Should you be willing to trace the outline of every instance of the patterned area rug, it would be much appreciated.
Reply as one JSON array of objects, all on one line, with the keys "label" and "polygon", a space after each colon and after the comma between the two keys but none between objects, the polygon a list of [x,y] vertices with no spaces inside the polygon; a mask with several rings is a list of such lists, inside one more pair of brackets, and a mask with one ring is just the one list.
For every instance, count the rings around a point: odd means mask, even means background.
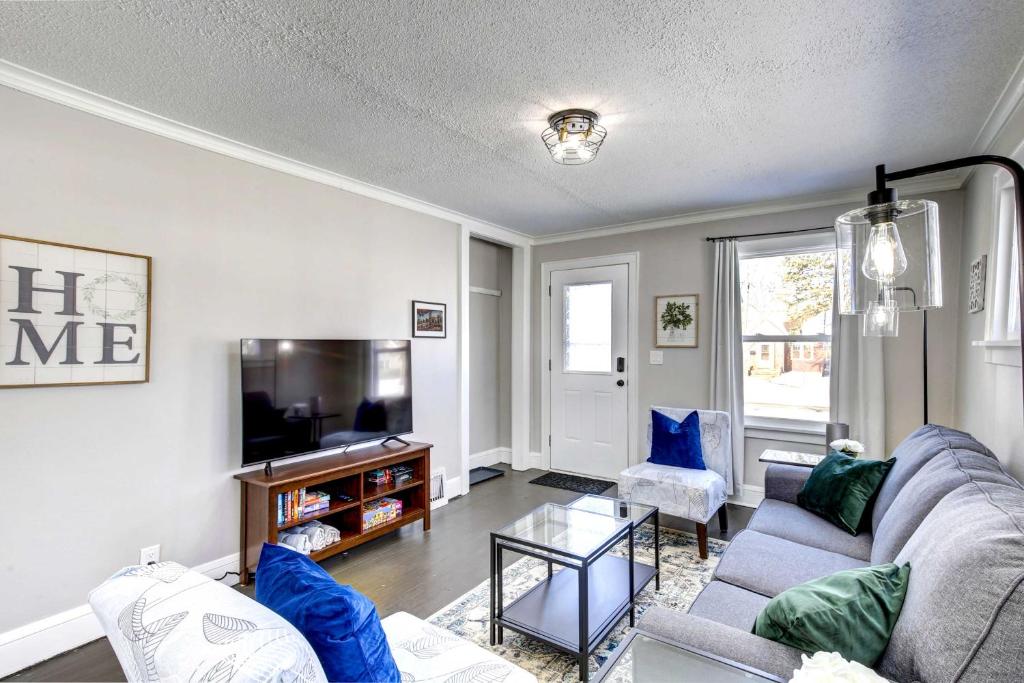
[{"label": "patterned area rug", "polygon": [[531,480],[530,483],[587,494],[599,495],[616,484],[614,482],[573,475],[554,472],[549,472]]},{"label": "patterned area rug", "polygon": [[[489,643],[489,582],[485,581],[430,617],[428,621],[471,641],[534,674],[541,683],[559,682],[576,683],[579,676],[574,658],[540,642],[506,629],[503,644],[491,647]],[[690,534],[661,528],[661,591],[655,592],[653,580],[638,597],[636,608],[638,621],[648,608],[655,605],[685,611],[709,581],[718,562],[728,543],[709,538],[709,560],[700,560],[695,536]],[[504,570],[505,605],[546,578],[546,563],[527,556]],[[629,629],[628,616],[623,618],[589,659],[590,674],[595,673]],[[637,559],[653,565],[653,529],[645,524],[636,534],[635,552]],[[624,543],[612,553],[624,556],[628,554]]]}]

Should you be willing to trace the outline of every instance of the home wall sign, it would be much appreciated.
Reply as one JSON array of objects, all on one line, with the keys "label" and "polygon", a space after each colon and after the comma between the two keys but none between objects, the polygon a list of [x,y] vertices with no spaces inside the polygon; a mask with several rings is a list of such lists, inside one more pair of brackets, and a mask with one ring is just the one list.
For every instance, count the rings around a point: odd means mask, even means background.
[{"label": "home wall sign", "polygon": [[150,337],[151,257],[134,254],[0,235],[0,388],[139,383],[149,381]]}]

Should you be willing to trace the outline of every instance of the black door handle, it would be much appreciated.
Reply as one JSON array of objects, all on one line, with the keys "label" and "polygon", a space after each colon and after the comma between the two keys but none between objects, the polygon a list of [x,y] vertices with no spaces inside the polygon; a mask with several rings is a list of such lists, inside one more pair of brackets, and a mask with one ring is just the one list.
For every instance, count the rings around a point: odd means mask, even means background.
[{"label": "black door handle", "polygon": [[621,387],[625,385],[625,381],[621,379],[616,382],[617,386]]},{"label": "black door handle", "polygon": [[617,372],[625,372],[625,357],[617,357]]}]

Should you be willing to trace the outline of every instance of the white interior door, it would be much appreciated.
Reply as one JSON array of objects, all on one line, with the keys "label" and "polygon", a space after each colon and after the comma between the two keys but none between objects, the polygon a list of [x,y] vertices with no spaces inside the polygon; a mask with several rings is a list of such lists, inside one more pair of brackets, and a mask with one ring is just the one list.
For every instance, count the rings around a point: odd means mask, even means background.
[{"label": "white interior door", "polygon": [[615,480],[628,463],[628,411],[627,386],[632,369],[627,367],[628,285],[628,264],[551,271],[550,321],[551,469]]}]

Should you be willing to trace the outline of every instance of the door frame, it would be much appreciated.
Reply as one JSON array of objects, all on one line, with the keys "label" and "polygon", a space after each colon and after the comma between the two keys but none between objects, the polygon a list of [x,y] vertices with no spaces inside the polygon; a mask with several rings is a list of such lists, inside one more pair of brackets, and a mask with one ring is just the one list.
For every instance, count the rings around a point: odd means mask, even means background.
[{"label": "door frame", "polygon": [[627,461],[630,466],[637,464],[639,447],[638,440],[639,331],[638,280],[639,252],[629,252],[610,255],[541,262],[541,351],[540,355],[541,383],[541,464],[544,469],[551,470],[551,377],[550,373],[551,345],[551,299],[550,284],[552,271],[577,269],[624,264],[628,266],[627,327]]}]

